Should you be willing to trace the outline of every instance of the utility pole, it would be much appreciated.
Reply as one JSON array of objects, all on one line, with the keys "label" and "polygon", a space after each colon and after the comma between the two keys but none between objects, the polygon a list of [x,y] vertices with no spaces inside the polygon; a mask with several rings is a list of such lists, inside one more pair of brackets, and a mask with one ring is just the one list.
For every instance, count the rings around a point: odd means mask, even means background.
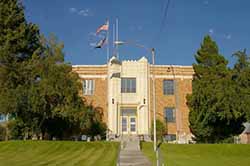
[{"label": "utility pole", "polygon": [[[154,151],[156,152],[157,145],[156,144],[156,103],[155,88],[155,76],[154,71],[153,69],[152,71],[152,82],[153,86],[152,84],[153,92],[153,133],[154,133],[153,135],[154,139],[153,137],[154,145]],[[154,70],[155,61],[155,50],[153,47],[151,51],[152,53],[152,62],[153,68]]]}]

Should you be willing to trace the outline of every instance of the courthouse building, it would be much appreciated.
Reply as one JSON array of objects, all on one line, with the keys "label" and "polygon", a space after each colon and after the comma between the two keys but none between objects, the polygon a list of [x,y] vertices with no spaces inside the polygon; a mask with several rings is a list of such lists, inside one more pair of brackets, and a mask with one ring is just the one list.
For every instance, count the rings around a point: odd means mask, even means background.
[{"label": "courthouse building", "polygon": [[110,138],[118,137],[118,138],[124,135],[137,135],[144,136],[144,138],[149,138],[152,129],[153,117],[153,92],[152,79],[155,78],[155,84],[156,118],[161,120],[166,126],[167,130],[166,135],[166,139],[173,141],[183,142],[184,143],[191,139],[191,134],[189,128],[188,116],[189,110],[186,101],[186,95],[192,93],[192,79],[194,72],[192,66],[162,65],[152,65],[144,56],[138,60],[127,60],[119,61],[116,57],[112,57],[107,64],[101,65],[73,65],[72,67],[74,72],[78,73],[83,85],[83,90],[82,95],[87,101],[97,107],[101,107],[104,113],[103,118],[108,127]]}]

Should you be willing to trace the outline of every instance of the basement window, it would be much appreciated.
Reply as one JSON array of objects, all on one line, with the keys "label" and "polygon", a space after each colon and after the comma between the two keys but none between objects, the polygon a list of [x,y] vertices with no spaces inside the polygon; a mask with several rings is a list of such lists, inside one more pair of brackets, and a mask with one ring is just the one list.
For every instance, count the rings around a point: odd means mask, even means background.
[{"label": "basement window", "polygon": [[165,140],[168,141],[175,141],[176,139],[176,134],[168,134],[166,135],[165,136]]}]

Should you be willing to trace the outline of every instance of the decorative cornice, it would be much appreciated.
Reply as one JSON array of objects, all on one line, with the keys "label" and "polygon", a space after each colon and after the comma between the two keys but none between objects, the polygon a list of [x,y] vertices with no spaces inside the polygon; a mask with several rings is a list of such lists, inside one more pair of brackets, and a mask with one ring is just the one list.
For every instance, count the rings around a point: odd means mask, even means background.
[{"label": "decorative cornice", "polygon": [[[177,78],[184,79],[193,79],[193,76],[191,75],[174,75],[176,76],[172,75],[154,75],[155,78],[160,78],[173,79]],[[153,76],[151,73],[150,77],[152,78]]]},{"label": "decorative cornice", "polygon": [[191,66],[177,65],[156,65],[150,64],[150,67],[172,67],[185,68],[194,68]]},{"label": "decorative cornice", "polygon": [[107,67],[107,64],[103,64],[105,65],[72,65],[73,68],[82,67]]},{"label": "decorative cornice", "polygon": [[82,78],[106,78],[109,76],[107,75],[89,75],[79,74],[79,77]]}]

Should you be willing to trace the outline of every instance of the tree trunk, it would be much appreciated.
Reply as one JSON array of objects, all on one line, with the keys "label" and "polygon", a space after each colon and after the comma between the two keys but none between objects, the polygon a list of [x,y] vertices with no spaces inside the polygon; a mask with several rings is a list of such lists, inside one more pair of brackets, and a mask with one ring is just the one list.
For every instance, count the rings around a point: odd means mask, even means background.
[{"label": "tree trunk", "polygon": [[8,141],[8,138],[9,132],[7,123],[6,122],[5,129],[5,141]]}]

